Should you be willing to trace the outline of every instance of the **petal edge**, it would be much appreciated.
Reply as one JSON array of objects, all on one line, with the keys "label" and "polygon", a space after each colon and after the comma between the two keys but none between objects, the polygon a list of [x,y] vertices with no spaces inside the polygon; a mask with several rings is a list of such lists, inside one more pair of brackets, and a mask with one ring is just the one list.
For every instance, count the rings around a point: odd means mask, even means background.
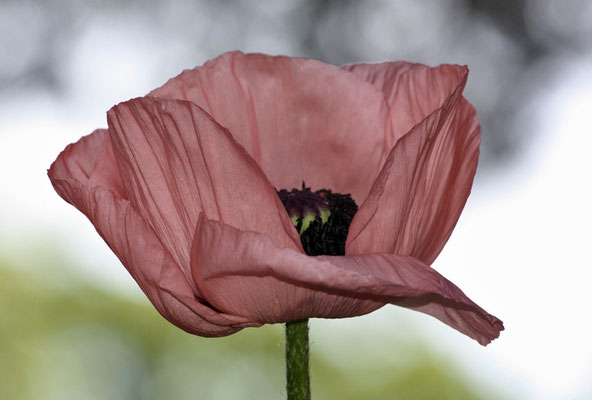
[{"label": "petal edge", "polygon": [[389,254],[372,254],[357,256],[326,256],[310,257],[289,249],[279,248],[269,237],[253,232],[244,232],[219,222],[208,220],[202,216],[196,230],[192,251],[192,272],[197,285],[208,301],[218,308],[227,312],[268,323],[274,323],[312,317],[339,318],[361,315],[376,310],[388,302],[417,310],[431,315],[484,345],[497,337],[503,328],[502,322],[487,313],[472,301],[457,287],[428,266],[414,258]]}]

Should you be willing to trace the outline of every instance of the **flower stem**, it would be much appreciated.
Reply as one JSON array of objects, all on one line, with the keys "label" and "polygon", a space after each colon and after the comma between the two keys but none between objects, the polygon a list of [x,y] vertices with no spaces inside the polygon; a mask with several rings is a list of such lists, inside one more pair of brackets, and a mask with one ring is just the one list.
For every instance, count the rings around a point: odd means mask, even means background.
[{"label": "flower stem", "polygon": [[286,363],[287,389],[287,400],[310,400],[309,357],[308,319],[296,321],[286,323],[286,343],[285,347]]}]

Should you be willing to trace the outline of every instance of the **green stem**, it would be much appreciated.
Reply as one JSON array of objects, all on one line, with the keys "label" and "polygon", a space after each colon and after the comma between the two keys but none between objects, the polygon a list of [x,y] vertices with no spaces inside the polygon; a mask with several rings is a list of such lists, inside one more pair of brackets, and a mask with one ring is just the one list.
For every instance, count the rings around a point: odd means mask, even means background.
[{"label": "green stem", "polygon": [[308,322],[308,318],[303,320],[295,321],[286,323],[286,343],[285,347],[286,361],[287,391],[287,400],[310,400],[309,357]]}]

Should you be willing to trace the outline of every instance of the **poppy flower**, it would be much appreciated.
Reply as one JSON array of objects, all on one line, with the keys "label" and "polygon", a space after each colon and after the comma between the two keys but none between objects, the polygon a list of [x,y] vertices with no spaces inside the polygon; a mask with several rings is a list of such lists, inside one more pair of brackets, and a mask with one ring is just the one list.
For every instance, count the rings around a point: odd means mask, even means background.
[{"label": "poppy flower", "polygon": [[[484,345],[498,336],[503,323],[470,300],[460,289],[430,267],[449,238],[470,192],[478,161],[480,129],[473,106],[462,95],[469,69],[446,64],[435,68],[406,62],[348,65],[340,68],[314,60],[231,52],[181,74],[146,96],[121,103],[107,111],[108,129],[100,129],[65,148],[47,172],[57,193],[86,215],[159,312],[174,325],[199,336],[225,336],[244,328],[314,317],[340,318],[364,315],[390,303],[429,314]],[[318,244],[335,233],[335,252],[306,253],[300,235],[312,231]],[[346,224],[328,229],[327,220]]]}]

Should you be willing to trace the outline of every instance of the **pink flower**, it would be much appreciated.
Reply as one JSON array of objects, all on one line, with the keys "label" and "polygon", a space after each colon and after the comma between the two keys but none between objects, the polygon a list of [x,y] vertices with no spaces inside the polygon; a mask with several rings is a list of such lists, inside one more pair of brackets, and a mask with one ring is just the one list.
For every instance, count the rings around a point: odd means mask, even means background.
[{"label": "pink flower", "polygon": [[[188,332],[202,336],[226,336],[246,327],[312,317],[339,318],[363,315],[390,303],[427,313],[485,345],[498,336],[503,323],[470,300],[461,290],[430,267],[449,237],[469,195],[478,160],[480,130],[473,106],[461,95],[469,73],[466,67],[443,65],[435,68],[404,62],[350,65],[339,68],[313,60],[234,52],[223,55],[195,69],[186,71],[147,95],[117,105],[107,112],[108,130],[98,130],[65,149],[47,172],[57,193],[86,215],[161,314],[169,321]],[[350,193],[360,207],[349,227],[344,256],[306,256],[300,238],[275,189],[300,187],[303,181],[315,190],[325,188],[341,193]]]}]

